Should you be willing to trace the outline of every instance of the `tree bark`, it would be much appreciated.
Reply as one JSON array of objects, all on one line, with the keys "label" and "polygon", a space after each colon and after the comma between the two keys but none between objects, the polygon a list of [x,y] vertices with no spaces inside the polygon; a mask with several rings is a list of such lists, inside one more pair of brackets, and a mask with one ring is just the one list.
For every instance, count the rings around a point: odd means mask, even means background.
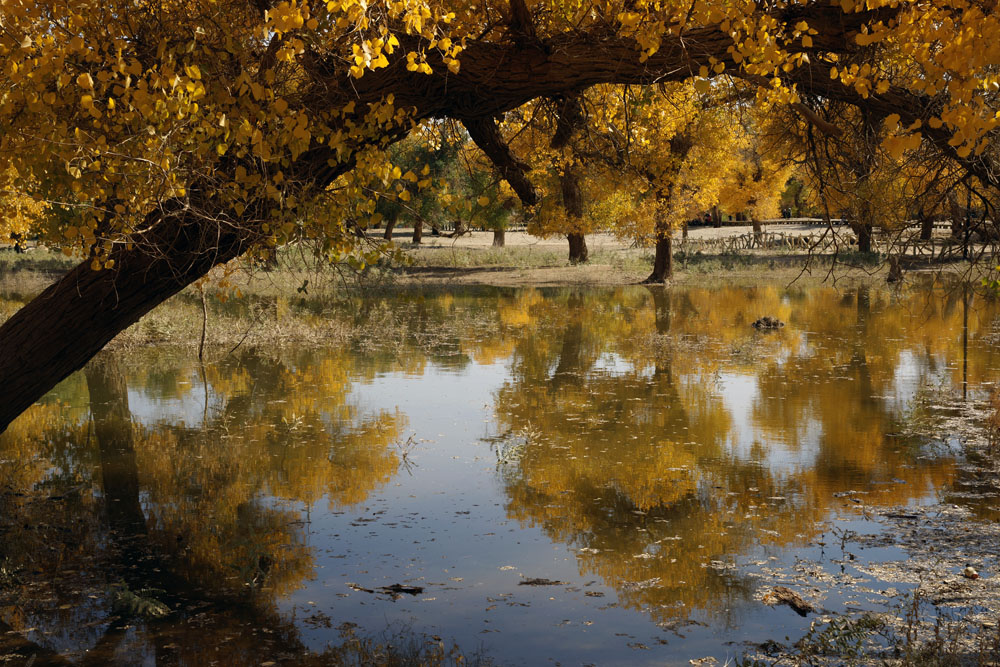
[{"label": "tree bark", "polygon": [[645,279],[644,283],[650,284],[657,283],[665,283],[668,279],[672,277],[672,237],[670,231],[658,231],[655,249],[654,265],[650,276]]},{"label": "tree bark", "polygon": [[722,227],[722,223],[720,211],[718,205],[712,207],[711,212],[713,227],[718,228]]},{"label": "tree bark", "polygon": [[494,230],[492,245],[494,247],[505,247],[505,231],[502,227]]},{"label": "tree bark", "polygon": [[412,240],[412,243],[416,245],[420,245],[422,241],[423,225],[423,221],[419,219],[414,221]]}]

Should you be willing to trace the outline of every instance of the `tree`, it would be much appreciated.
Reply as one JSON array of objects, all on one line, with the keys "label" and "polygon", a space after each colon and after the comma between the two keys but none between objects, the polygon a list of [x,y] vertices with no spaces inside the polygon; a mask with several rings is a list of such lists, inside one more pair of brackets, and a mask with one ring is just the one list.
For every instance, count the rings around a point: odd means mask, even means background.
[{"label": "tree", "polygon": [[[973,0],[920,0],[905,4],[812,1],[777,5],[666,2],[654,6],[614,0],[583,6],[519,0],[484,6],[452,0],[305,3],[261,0],[180,3],[79,0],[61,3],[15,0],[5,4],[0,49],[0,169],[16,168],[24,194],[52,203],[60,241],[80,254],[83,262],[0,327],[0,428],[152,308],[221,263],[298,239],[314,240],[324,257],[339,258],[358,247],[345,223],[376,211],[366,186],[389,177],[387,148],[427,118],[457,118],[526,205],[537,200],[524,165],[503,141],[494,118],[537,97],[568,98],[596,84],[649,84],[730,74],[762,87],[769,100],[801,105],[804,92],[861,107],[874,116],[893,119],[909,141],[927,141],[958,162],[993,194],[1000,184],[995,142],[998,124],[995,68],[1000,56],[983,36],[1000,33],[1000,16]],[[312,216],[319,205],[342,216]],[[849,60],[857,53],[871,54],[861,66]]]}]

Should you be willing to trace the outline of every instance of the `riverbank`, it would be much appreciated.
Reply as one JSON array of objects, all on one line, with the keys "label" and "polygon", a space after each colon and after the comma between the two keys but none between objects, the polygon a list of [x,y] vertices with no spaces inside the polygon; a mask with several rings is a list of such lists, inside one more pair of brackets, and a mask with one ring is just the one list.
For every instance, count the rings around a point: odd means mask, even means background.
[{"label": "riverbank", "polygon": [[[240,262],[215,270],[201,286],[190,286],[117,337],[111,344],[118,347],[154,344],[198,345],[205,325],[207,346],[264,345],[311,342],[336,343],[355,337],[357,330],[327,310],[328,302],[398,291],[483,287],[610,287],[642,284],[651,271],[654,256],[650,248],[633,247],[606,233],[587,236],[590,258],[585,264],[570,264],[564,237],[541,239],[522,232],[507,232],[505,248],[492,247],[492,232],[472,232],[457,238],[427,235],[419,246],[408,243],[409,233],[396,232],[396,253],[386,253],[384,260],[361,271],[318,263],[301,247],[284,248],[273,266],[263,267]],[[680,238],[674,245],[674,272],[670,286],[773,285],[807,287],[826,284],[842,289],[885,286],[888,268],[878,255],[863,255],[851,250],[842,230],[831,236],[819,225],[773,225],[782,238],[835,239],[835,252],[816,253],[807,246],[794,249],[754,249],[735,252],[712,250],[718,242],[724,243],[752,234],[751,227],[691,228],[687,242]],[[23,253],[0,247],[0,323],[76,264],[76,260],[40,246]],[[981,267],[959,262],[923,262],[912,260],[902,262],[911,282],[939,274],[948,276],[981,275]]]}]

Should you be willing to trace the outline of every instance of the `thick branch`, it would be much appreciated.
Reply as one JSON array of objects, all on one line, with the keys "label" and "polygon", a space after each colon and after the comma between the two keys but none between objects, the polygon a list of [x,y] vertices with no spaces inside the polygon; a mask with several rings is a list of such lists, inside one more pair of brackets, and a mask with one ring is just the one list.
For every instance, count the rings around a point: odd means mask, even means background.
[{"label": "thick branch", "polygon": [[556,130],[550,143],[552,149],[561,149],[569,143],[574,133],[584,125],[586,119],[578,96],[574,95],[564,99],[558,108]]},{"label": "thick branch", "polygon": [[538,43],[538,40],[531,13],[524,0],[509,0],[509,10],[508,23],[511,36],[515,42],[520,44],[533,43]]},{"label": "thick branch", "polygon": [[531,167],[517,158],[503,140],[496,123],[491,116],[487,118],[466,119],[462,121],[474,142],[487,156],[496,167],[502,178],[506,180],[524,204],[529,207],[537,202],[537,193],[526,175]]}]

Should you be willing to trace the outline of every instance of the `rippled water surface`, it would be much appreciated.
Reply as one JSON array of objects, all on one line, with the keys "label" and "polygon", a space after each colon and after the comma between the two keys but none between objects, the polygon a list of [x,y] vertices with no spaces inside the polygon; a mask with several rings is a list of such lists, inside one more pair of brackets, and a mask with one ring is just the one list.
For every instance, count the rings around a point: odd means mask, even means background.
[{"label": "rippled water surface", "polygon": [[[948,420],[985,397],[997,372],[996,304],[962,290],[793,288],[558,290],[472,290],[346,300],[337,316],[377,333],[346,346],[221,350],[203,367],[187,353],[154,348],[105,355],[63,383],[0,436],[0,634],[0,647],[54,663],[63,659],[150,665],[302,662],[317,654],[351,656],[382,643],[437,644],[513,664],[680,664],[702,656],[737,657],[746,642],[803,633],[809,624],[786,607],[768,608],[754,598],[761,564],[830,556],[823,534],[837,522],[864,530],[864,506],[924,503],[950,497],[963,488],[961,435]],[[788,322],[780,331],[756,331],[749,324],[763,314]],[[312,312],[304,301],[290,306],[292,316]]]}]

